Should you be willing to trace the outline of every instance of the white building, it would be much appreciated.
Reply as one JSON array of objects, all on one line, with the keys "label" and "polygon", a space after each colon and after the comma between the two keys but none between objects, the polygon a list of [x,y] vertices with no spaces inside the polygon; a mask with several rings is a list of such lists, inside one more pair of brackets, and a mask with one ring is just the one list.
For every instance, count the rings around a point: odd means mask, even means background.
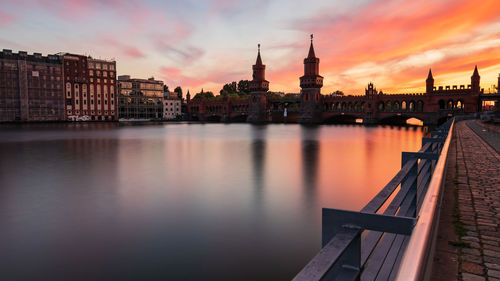
[{"label": "white building", "polygon": [[164,97],[163,106],[163,118],[167,120],[171,120],[176,119],[178,115],[181,115],[181,99],[178,98],[176,92],[171,92],[173,93],[165,93]]}]

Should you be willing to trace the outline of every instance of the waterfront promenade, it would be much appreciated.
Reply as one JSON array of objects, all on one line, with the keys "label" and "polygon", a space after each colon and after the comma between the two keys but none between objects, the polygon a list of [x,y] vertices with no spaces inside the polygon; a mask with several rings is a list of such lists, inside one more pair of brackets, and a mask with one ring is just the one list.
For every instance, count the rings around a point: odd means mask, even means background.
[{"label": "waterfront promenade", "polygon": [[434,263],[432,280],[462,280],[466,281],[485,280],[500,281],[500,153],[500,130],[498,126],[484,124],[477,120],[469,120],[456,123],[455,130],[448,157],[447,175],[441,213],[437,245]]}]

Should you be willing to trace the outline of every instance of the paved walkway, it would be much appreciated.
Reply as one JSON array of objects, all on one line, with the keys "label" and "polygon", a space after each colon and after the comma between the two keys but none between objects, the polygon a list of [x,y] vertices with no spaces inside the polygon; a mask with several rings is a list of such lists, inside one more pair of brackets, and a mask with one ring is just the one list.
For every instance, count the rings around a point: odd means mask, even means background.
[{"label": "paved walkway", "polygon": [[434,261],[433,280],[487,280],[500,281],[500,155],[493,147],[500,144],[500,134],[491,130],[483,130],[479,121],[471,120],[456,123],[455,134],[450,149],[448,161],[447,177],[439,228],[437,250]]}]

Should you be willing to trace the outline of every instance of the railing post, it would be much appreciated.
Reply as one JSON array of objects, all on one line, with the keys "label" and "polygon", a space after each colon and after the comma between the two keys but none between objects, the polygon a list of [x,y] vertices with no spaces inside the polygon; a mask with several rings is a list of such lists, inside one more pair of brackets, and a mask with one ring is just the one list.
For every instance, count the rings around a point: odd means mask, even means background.
[{"label": "railing post", "polygon": [[[418,161],[415,161],[415,163],[411,168],[405,178],[402,180],[401,185],[401,190],[408,189],[409,190],[413,189],[414,190],[416,195],[414,199],[412,201],[411,205],[415,211],[415,213],[411,216],[415,217],[418,212],[417,207],[418,209],[417,202],[418,202],[417,198],[418,196],[417,192],[418,166]],[[402,153],[402,163],[401,167],[404,167],[407,162],[415,158],[414,157],[414,156],[410,154],[406,153]]]}]

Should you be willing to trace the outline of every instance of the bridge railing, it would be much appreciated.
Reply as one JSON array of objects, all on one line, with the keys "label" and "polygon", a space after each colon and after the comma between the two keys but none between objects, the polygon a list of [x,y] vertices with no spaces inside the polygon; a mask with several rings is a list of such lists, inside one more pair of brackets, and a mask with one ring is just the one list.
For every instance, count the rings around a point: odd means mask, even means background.
[{"label": "bridge railing", "polygon": [[[297,275],[293,280],[298,281],[306,280],[310,281],[319,280],[395,280],[401,259],[405,254],[405,260],[411,260],[412,253],[404,250],[414,234],[414,225],[421,225],[419,216],[423,210],[427,211],[429,198],[427,191],[429,186],[433,187],[431,194],[435,195],[434,185],[442,183],[444,170],[442,166],[446,158],[454,120],[450,120],[435,131],[431,133],[431,138],[422,138],[422,148],[417,152],[402,152],[402,168],[380,192],[359,212],[323,208],[322,213],[322,248],[316,255]],[[411,280],[402,278],[398,280]],[[435,201],[439,199],[432,197]]]}]

